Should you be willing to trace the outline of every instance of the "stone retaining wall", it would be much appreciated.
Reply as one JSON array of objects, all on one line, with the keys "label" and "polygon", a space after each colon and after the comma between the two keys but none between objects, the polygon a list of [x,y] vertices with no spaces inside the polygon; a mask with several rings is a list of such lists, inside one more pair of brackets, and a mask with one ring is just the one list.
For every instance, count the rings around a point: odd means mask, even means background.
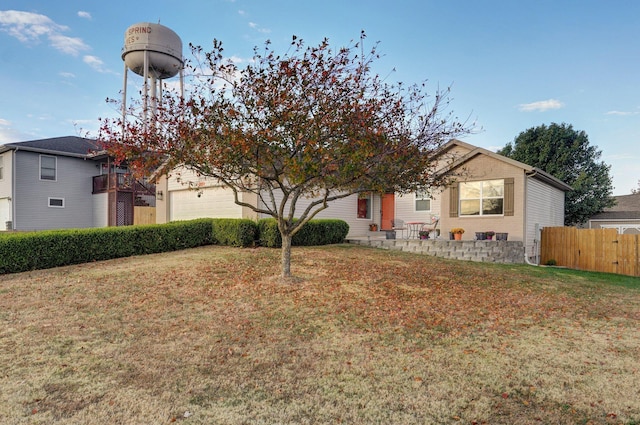
[{"label": "stone retaining wall", "polygon": [[383,249],[397,250],[446,258],[483,262],[508,263],[524,263],[524,247],[522,242],[512,241],[493,241],[483,240],[465,241],[443,240],[391,239],[372,239],[368,240],[360,239],[347,239],[348,243],[370,246]]}]

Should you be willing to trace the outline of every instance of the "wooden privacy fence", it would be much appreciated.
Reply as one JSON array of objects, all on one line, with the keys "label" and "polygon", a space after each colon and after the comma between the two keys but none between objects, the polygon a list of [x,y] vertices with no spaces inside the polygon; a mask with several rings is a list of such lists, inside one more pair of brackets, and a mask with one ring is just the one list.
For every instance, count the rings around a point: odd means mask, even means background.
[{"label": "wooden privacy fence", "polygon": [[156,222],[156,211],[155,207],[143,206],[134,206],[134,225],[155,224]]},{"label": "wooden privacy fence", "polygon": [[575,269],[613,273],[635,276],[640,276],[640,265],[639,234],[618,234],[615,229],[578,229],[574,227],[546,227],[542,229],[540,253],[541,264],[546,264],[553,259],[557,265]]}]

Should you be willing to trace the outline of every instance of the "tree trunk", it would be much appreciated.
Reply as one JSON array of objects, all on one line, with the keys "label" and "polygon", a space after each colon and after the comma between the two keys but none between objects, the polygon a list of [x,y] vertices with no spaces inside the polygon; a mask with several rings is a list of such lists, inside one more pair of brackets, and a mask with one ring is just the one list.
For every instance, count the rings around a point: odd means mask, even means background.
[{"label": "tree trunk", "polygon": [[291,257],[291,250],[292,236],[288,234],[287,235],[281,234],[282,244],[281,256],[282,274],[282,278],[289,278],[291,275],[290,269]]}]

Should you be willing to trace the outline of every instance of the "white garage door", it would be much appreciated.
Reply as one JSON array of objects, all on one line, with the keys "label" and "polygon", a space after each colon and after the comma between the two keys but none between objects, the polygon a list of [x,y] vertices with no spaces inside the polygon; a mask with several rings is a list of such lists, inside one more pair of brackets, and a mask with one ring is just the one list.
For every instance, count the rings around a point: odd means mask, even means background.
[{"label": "white garage door", "polygon": [[183,220],[187,220],[206,217],[217,218],[242,218],[242,208],[234,203],[233,193],[231,190],[220,188],[205,188],[198,197],[198,192],[191,190],[182,190],[170,192],[170,221]]},{"label": "white garage door", "polygon": [[10,220],[11,215],[10,214],[10,204],[8,199],[0,199],[0,230],[6,230],[6,222]]}]

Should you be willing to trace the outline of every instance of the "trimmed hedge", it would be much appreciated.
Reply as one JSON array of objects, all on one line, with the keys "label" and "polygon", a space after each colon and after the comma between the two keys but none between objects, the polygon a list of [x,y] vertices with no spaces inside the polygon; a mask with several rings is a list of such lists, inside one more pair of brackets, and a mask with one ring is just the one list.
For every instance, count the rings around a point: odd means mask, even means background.
[{"label": "trimmed hedge", "polygon": [[[257,239],[265,247],[281,247],[281,240],[275,219],[266,219],[256,222],[246,219],[207,219],[180,221],[165,224],[82,229],[75,229],[3,234],[0,240],[0,274],[12,273],[133,256],[178,250],[212,244],[245,247],[254,245]],[[293,245],[319,245],[343,242],[348,232],[348,224],[340,220],[311,220],[293,238]]]},{"label": "trimmed hedge", "polygon": [[[315,219],[308,222],[293,236],[292,243],[293,246],[311,246],[342,243],[348,234],[349,226],[345,221],[337,219]],[[258,221],[259,245],[267,247],[281,247],[282,241],[276,220],[272,218],[264,219]]]},{"label": "trimmed hedge", "polygon": [[61,230],[10,234],[0,240],[0,274],[13,273],[37,269],[42,269],[109,259],[183,249],[212,244],[212,219],[199,219],[190,221],[176,222],[160,225],[153,225]]}]

